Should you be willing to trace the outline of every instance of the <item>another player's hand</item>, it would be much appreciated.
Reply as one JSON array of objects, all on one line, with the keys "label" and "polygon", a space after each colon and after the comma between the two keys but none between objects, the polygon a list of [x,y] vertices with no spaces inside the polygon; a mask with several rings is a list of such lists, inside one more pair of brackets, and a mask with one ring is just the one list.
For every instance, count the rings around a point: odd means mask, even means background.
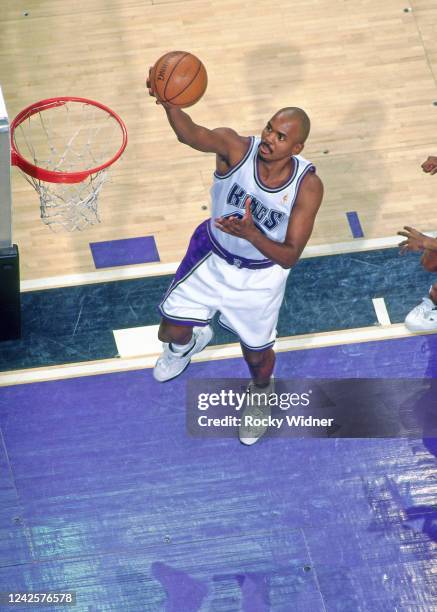
[{"label": "another player's hand", "polygon": [[251,199],[249,195],[245,202],[245,214],[243,218],[235,217],[237,216],[226,217],[222,217],[215,219],[215,226],[222,231],[231,235],[248,240],[250,242],[251,240],[259,231],[254,222],[250,207],[251,205]]},{"label": "another player's hand", "polygon": [[435,156],[429,156],[425,162],[421,166],[424,172],[429,173],[433,175],[437,173],[437,157]]},{"label": "another player's hand", "polygon": [[400,253],[403,254],[408,251],[422,251],[428,248],[428,242],[432,239],[413,228],[408,226],[404,226],[404,231],[399,231],[397,235],[403,236],[408,239],[402,241],[399,245],[400,249]]}]

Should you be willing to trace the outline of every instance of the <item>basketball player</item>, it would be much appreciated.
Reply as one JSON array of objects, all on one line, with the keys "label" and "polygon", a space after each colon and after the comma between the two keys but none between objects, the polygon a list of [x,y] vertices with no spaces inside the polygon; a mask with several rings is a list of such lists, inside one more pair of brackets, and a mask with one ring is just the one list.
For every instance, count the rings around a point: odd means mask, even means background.
[{"label": "basketball player", "polygon": [[[160,306],[162,317],[158,337],[164,343],[164,350],[154,369],[154,379],[163,382],[178,376],[188,365],[192,356],[205,348],[214,335],[209,324],[216,312],[220,312],[219,324],[239,336],[243,354],[253,379],[252,390],[262,391],[270,388],[275,359],[272,347],[275,341],[277,320],[289,271],[299,258],[311,234],[316,215],[322,201],[323,185],[312,164],[300,156],[310,129],[309,117],[301,108],[282,108],[267,122],[260,137],[245,137],[228,128],[207,129],[194,123],[188,114],[178,108],[163,104],[170,125],[180,142],[202,152],[216,153],[216,169],[211,191],[212,218],[205,221],[195,230],[186,253]],[[240,428],[240,441],[252,445],[265,431],[250,432]],[[149,95],[155,96],[148,80]]]},{"label": "basketball player", "polygon": [[[399,244],[401,253],[409,251],[423,251],[423,255],[421,259],[422,266],[428,271],[433,272],[437,272],[437,239],[425,235],[411,227],[405,226],[403,231],[397,233],[407,239]],[[423,298],[422,302],[409,312],[405,320],[405,325],[412,332],[437,331],[437,282],[430,287],[428,296]],[[429,156],[422,166],[423,171],[432,175],[437,174],[437,157],[433,156]]]}]

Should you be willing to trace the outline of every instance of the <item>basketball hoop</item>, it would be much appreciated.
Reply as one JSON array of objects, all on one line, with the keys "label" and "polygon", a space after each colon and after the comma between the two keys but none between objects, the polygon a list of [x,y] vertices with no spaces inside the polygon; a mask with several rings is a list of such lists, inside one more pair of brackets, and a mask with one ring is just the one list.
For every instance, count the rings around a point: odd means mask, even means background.
[{"label": "basketball hoop", "polygon": [[81,230],[87,226],[100,222],[97,204],[98,195],[107,177],[107,170],[122,154],[127,144],[127,132],[125,124],[117,114],[104,105],[88,99],[76,97],[58,97],[43,100],[28,106],[17,115],[11,125],[11,163],[19,167],[26,179],[39,194],[42,221],[54,230],[64,228],[68,231]]}]

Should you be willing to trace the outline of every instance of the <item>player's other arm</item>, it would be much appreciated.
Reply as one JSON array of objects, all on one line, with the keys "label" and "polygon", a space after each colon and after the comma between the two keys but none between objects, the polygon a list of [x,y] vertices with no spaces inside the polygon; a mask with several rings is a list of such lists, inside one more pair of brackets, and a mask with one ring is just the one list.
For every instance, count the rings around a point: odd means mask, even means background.
[{"label": "player's other arm", "polygon": [[250,195],[246,201],[246,212],[243,219],[234,216],[228,217],[222,217],[215,219],[215,226],[224,232],[249,241],[265,256],[284,268],[291,268],[298,260],[311,235],[316,215],[321,204],[323,196],[323,183],[316,174],[308,174],[304,179],[300,188],[297,200],[293,208],[290,218],[284,243],[274,241],[264,235],[255,225],[250,208]]},{"label": "player's other arm", "polygon": [[297,200],[294,206],[291,214],[285,239],[283,243],[279,243],[271,240],[258,231],[251,241],[254,246],[267,257],[284,268],[291,268],[299,259],[311,235],[314,225],[315,219],[323,198],[323,184],[320,178],[315,174],[311,173],[306,176],[300,188]]}]

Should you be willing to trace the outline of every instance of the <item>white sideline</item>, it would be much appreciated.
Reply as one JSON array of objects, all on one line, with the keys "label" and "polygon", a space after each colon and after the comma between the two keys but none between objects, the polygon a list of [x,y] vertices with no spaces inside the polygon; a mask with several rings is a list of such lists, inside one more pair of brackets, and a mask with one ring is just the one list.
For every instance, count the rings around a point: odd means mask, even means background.
[{"label": "white sideline", "polygon": [[[127,358],[117,358],[83,363],[13,371],[0,373],[0,387],[14,385],[86,376],[149,368],[153,367],[157,357],[157,353]],[[384,340],[408,337],[415,335],[408,331],[403,323],[383,327],[378,326],[289,337],[278,339],[274,349],[279,352],[300,350],[355,343]],[[193,357],[194,362],[240,357],[241,353],[239,344],[231,344],[227,345],[208,347],[201,353]]]},{"label": "white sideline", "polygon": [[374,298],[372,300],[374,308],[379,324],[384,326],[391,325],[391,321],[389,315],[384,298]]},{"label": "white sideline", "polygon": [[[101,270],[85,273],[50,277],[31,280],[23,280],[20,285],[22,293],[24,292],[54,288],[87,284],[149,277],[175,273],[179,263],[152,263]],[[399,235],[381,238],[367,239],[356,239],[352,241],[321,245],[307,246],[301,257],[305,258],[371,250],[396,247],[402,239]],[[426,232],[429,236],[437,237],[437,232]]]}]

